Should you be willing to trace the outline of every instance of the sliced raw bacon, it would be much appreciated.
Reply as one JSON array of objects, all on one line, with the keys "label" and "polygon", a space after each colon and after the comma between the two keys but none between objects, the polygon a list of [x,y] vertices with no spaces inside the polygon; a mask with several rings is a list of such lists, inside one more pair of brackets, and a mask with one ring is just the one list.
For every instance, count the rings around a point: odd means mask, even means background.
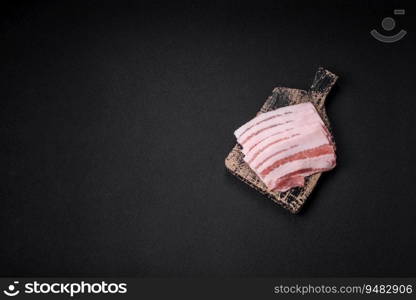
[{"label": "sliced raw bacon", "polygon": [[[286,129],[292,127],[296,121],[302,120],[306,122],[323,122],[316,113],[316,110],[310,108],[298,113],[293,113],[286,115],[284,115],[261,121],[244,131],[236,140],[241,144],[245,144],[251,139],[256,137],[260,133],[272,128]],[[276,114],[279,116],[280,114]]]},{"label": "sliced raw bacon", "polygon": [[[320,124],[310,125],[306,127],[301,127],[295,128],[288,134],[279,137],[271,136],[265,139],[256,145],[250,150],[245,154],[245,160],[250,163],[254,161],[259,162],[265,158],[266,156],[275,151],[274,147],[269,147],[279,143],[283,143],[287,146],[297,145],[305,149],[309,145],[319,145],[319,142],[324,143],[328,143],[326,137],[321,134],[322,128]],[[311,135],[315,135],[317,139],[311,139]]]},{"label": "sliced raw bacon", "polygon": [[329,132],[312,103],[307,102],[300,104],[284,107],[257,116],[239,128],[234,133],[238,142],[242,147],[245,161],[265,184],[270,191],[284,191],[297,186],[303,186],[306,177],[318,172],[328,171],[336,166],[335,146]]},{"label": "sliced raw bacon", "polygon": [[[294,113],[293,106],[286,106],[288,107],[283,107],[276,110],[270,111],[259,115],[236,130],[234,134],[238,138],[247,130],[254,126],[254,125],[271,117],[277,115],[278,117]],[[301,106],[307,107],[307,103],[301,103],[303,104],[298,104],[300,108]]]}]

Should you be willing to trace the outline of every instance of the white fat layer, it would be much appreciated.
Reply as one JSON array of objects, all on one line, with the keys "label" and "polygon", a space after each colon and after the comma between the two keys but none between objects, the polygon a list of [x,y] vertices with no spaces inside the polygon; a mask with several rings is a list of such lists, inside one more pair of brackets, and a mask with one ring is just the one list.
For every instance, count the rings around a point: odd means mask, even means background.
[{"label": "white fat layer", "polygon": [[270,136],[283,137],[292,134],[297,128],[302,127],[312,126],[318,123],[317,120],[312,118],[313,119],[300,119],[296,120],[292,123],[288,123],[280,126],[270,128],[265,130],[254,136],[245,143],[242,150],[243,154],[247,154],[253,146],[261,142]]},{"label": "white fat layer", "polygon": [[[262,150],[259,155],[266,151],[270,153],[271,151],[276,152],[278,148],[282,149],[287,148],[288,143],[290,145],[295,141],[301,143],[306,139],[308,135],[317,132],[321,132],[326,138],[326,134],[321,124],[315,124],[306,125],[294,128],[294,130],[289,131],[284,134],[275,136],[270,136],[265,139],[259,143],[250,150],[246,150],[245,160],[249,161],[261,150]],[[269,144],[276,141],[278,141],[277,143],[270,145]],[[288,138],[289,139],[281,140],[284,138]],[[266,148],[263,150],[261,149]]]},{"label": "white fat layer", "polygon": [[[324,145],[328,145],[330,144],[327,138],[319,128],[316,131],[307,135],[295,137],[289,140],[285,143],[281,145],[280,143],[271,146],[265,150],[259,155],[249,164],[252,169],[256,167],[259,163],[263,162],[256,171],[261,172],[276,161],[306,150],[315,148]],[[283,149],[289,149],[274,155],[273,154]]]},{"label": "white fat layer", "polygon": [[[281,192],[284,192],[294,187],[298,186],[300,185],[287,184],[285,186],[281,186],[278,190],[277,187],[281,181],[280,177],[279,179],[276,179],[275,182],[270,185],[271,186],[270,190],[277,190]],[[302,177],[303,179],[306,177],[319,172],[323,172],[315,169],[316,170],[314,170],[307,172],[301,173],[295,176],[296,177]],[[301,185],[302,187],[303,185],[303,184]],[[304,179],[303,182],[304,183]]]},{"label": "white fat layer", "polygon": [[[315,109],[314,105],[309,102],[305,102],[307,103],[303,103],[294,105],[287,106],[261,114],[252,119],[248,122],[243,125],[236,130],[235,130],[234,134],[238,139],[242,133],[248,128],[261,121],[277,114],[284,114],[288,112],[292,112],[295,113],[300,112],[311,107]],[[290,114],[288,115],[292,115],[294,114]]]},{"label": "white fat layer", "polygon": [[255,125],[248,130],[236,139],[239,143],[243,142],[249,137],[261,130],[266,129],[271,126],[278,125],[279,128],[285,125],[289,125],[295,123],[293,122],[298,122],[302,121],[307,122],[310,120],[314,120],[314,121],[323,123],[319,116],[314,109],[310,109],[300,112],[295,115],[292,114],[280,116],[263,122],[259,124]]},{"label": "white fat layer", "polygon": [[332,168],[335,164],[335,154],[327,154],[319,156],[310,158],[301,159],[289,162],[275,169],[263,178],[263,181],[269,189],[274,189],[274,182],[280,178],[290,173],[294,172],[298,170],[307,169],[311,168],[312,169],[321,169],[328,170]]}]

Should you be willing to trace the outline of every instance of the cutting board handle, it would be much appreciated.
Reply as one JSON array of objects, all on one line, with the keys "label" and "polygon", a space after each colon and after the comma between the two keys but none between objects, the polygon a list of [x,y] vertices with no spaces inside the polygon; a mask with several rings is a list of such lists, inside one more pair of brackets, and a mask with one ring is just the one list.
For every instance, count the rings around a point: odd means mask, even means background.
[{"label": "cutting board handle", "polygon": [[314,103],[319,109],[323,106],[326,98],[338,78],[338,76],[323,68],[319,67],[316,73],[312,84],[309,90],[311,94]]}]

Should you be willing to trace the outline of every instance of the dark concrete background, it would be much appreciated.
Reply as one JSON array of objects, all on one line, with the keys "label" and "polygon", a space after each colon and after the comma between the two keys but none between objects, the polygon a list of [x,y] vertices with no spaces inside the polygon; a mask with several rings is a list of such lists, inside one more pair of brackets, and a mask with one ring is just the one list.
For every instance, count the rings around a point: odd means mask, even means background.
[{"label": "dark concrete background", "polygon": [[[383,17],[391,16],[394,8],[407,8],[405,2],[361,1],[350,3],[343,1],[311,1],[309,5],[294,1],[182,3],[175,4],[127,2],[73,1],[69,2],[8,3],[1,10],[1,62],[0,131],[1,135],[0,244],[0,276],[381,276],[416,276],[415,121],[415,15],[409,8],[405,16],[396,17],[397,27],[408,30],[408,35],[397,44],[382,44],[371,37],[368,32],[375,27],[383,32],[380,24]],[[324,66],[340,76],[339,83],[329,98],[327,107],[338,147],[338,167],[325,175],[300,215],[292,215],[226,173],[223,160],[234,144],[233,130],[253,116],[276,85],[307,89],[318,66]]]}]

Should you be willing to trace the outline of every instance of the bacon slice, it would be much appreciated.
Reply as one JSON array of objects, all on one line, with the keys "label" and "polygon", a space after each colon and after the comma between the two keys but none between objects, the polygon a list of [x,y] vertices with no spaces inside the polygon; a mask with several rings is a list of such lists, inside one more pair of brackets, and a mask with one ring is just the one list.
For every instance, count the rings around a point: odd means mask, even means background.
[{"label": "bacon slice", "polygon": [[[309,146],[310,147],[317,146],[328,142],[327,138],[321,134],[322,130],[322,126],[319,124],[313,124],[306,127],[302,127],[294,128],[290,133],[285,136],[281,136],[277,137],[271,136],[265,139],[261,142],[253,147],[250,151],[246,152],[246,154],[244,158],[246,162],[250,163],[254,161],[255,163],[263,160],[275,150],[272,146],[278,143],[284,143],[284,145],[289,146],[297,145],[301,148],[298,149],[305,149]],[[311,136],[317,137],[312,139],[311,140]]]},{"label": "bacon slice", "polygon": [[318,122],[322,122],[322,121],[317,114],[315,109],[307,108],[305,111],[282,116],[270,119],[266,121],[262,121],[248,129],[242,134],[237,138],[238,143],[244,145],[252,139],[256,139],[261,133],[268,132],[268,129],[276,128],[278,132],[279,131],[287,129],[297,125],[300,121],[304,123]]},{"label": "bacon slice", "polygon": [[[264,120],[276,115],[279,117],[280,116],[291,114],[295,112],[295,109],[293,109],[294,104],[293,106],[288,106],[280,108],[279,109],[260,114],[257,117],[246,123],[235,131],[234,135],[238,138],[247,130],[249,129],[261,121],[265,121]],[[310,103],[302,103],[297,105],[300,109],[303,107],[307,108],[309,107],[310,109]]]},{"label": "bacon slice", "polygon": [[307,102],[282,108],[259,115],[237,129],[234,133],[238,142],[242,147],[243,158],[253,170],[271,191],[284,191],[297,186],[303,186],[306,177],[318,172],[328,171],[336,165],[335,147],[333,139],[312,103]]}]

